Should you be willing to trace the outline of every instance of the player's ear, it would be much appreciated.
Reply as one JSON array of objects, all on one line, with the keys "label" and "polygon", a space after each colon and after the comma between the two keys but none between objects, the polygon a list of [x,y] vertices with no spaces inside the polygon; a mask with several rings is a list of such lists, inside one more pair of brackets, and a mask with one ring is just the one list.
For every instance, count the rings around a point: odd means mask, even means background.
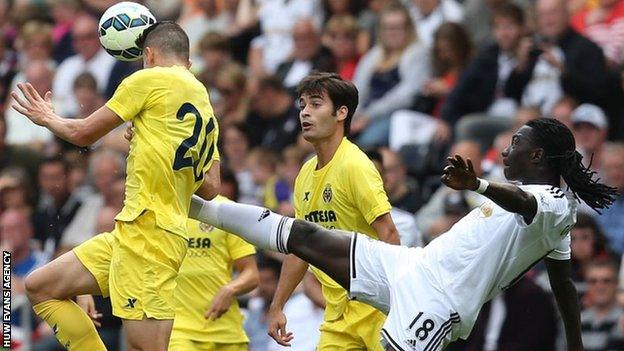
[{"label": "player's ear", "polygon": [[154,50],[150,47],[145,47],[143,50],[144,61],[144,65],[147,67],[153,67],[154,65],[155,58],[154,55]]},{"label": "player's ear", "polygon": [[542,148],[539,148],[535,149],[531,152],[530,157],[531,162],[535,164],[541,163],[544,159],[544,149]]},{"label": "player's ear", "polygon": [[337,121],[345,121],[347,117],[348,113],[348,109],[346,106],[342,105],[336,111],[336,115]]}]

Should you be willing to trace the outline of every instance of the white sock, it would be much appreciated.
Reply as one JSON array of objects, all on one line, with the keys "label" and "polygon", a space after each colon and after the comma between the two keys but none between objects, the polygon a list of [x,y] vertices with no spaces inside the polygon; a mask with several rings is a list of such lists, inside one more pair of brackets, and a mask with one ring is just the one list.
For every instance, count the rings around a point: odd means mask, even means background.
[{"label": "white sock", "polygon": [[259,248],[266,249],[283,253],[287,253],[287,243],[291,228],[294,219],[276,214],[265,208],[232,202],[226,202],[206,201],[193,195],[189,212],[189,217],[215,226],[226,231],[241,237]]}]

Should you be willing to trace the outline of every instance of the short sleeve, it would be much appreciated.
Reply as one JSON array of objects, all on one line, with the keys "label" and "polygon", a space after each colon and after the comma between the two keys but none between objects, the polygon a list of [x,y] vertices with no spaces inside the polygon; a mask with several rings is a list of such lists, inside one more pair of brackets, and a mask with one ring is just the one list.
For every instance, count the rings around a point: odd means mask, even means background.
[{"label": "short sleeve", "polygon": [[130,121],[146,107],[150,94],[153,90],[153,86],[154,82],[150,79],[152,72],[138,71],[123,80],[111,98],[105,105],[125,121]]},{"label": "short sleeve", "polygon": [[571,248],[570,246],[571,242],[571,238],[569,232],[561,241],[559,245],[550,253],[546,256],[549,258],[555,260],[567,260],[571,259]]},{"label": "short sleeve", "polygon": [[384,189],[382,180],[379,173],[372,162],[368,160],[358,161],[352,166],[346,168],[349,169],[348,186],[355,204],[368,224],[373,223],[380,216],[390,212],[391,207]]},{"label": "short sleeve", "polygon": [[551,231],[557,228],[562,228],[561,236],[565,235],[569,230],[569,226],[573,225],[573,217],[571,213],[571,206],[569,206],[569,200],[565,193],[560,189],[555,187],[547,187],[521,186],[522,190],[530,193],[535,197],[537,208],[535,216],[530,224],[527,224],[521,215],[515,214],[516,220],[519,226],[525,228],[537,226],[541,228],[546,232]]},{"label": "short sleeve", "polygon": [[228,234],[226,239],[226,243],[228,251],[232,260],[233,261],[251,255],[255,254],[256,250],[255,250],[254,246],[248,243],[239,237],[232,234]]}]

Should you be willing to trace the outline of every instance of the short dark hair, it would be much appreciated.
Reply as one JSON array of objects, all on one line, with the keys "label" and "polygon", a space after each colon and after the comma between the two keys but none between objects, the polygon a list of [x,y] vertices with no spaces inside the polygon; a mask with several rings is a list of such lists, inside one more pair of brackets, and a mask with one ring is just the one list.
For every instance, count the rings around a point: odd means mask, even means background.
[{"label": "short dark hair", "polygon": [[73,88],[74,90],[82,88],[84,88],[88,89],[92,91],[97,91],[97,82],[95,78],[91,73],[87,72],[82,73],[76,77],[73,83]]},{"label": "short dark hair", "polygon": [[155,47],[166,54],[170,54],[185,60],[188,60],[190,55],[190,45],[188,36],[178,24],[172,21],[161,21],[163,22],[158,22],[144,30],[137,40],[137,46],[143,50],[146,47]]},{"label": "short dark hair", "polygon": [[274,258],[265,254],[265,253],[260,250],[256,256],[257,265],[259,270],[262,269],[268,269],[274,272],[276,279],[280,276],[282,265],[282,263]]},{"label": "short dark hair", "polygon": [[70,165],[68,161],[60,155],[56,155],[52,156],[49,156],[44,158],[41,162],[39,166],[40,171],[42,167],[46,165],[52,164],[59,163],[63,166],[65,173],[69,173],[70,169]]},{"label": "short dark hair", "polygon": [[345,106],[348,110],[347,117],[344,122],[344,135],[349,136],[351,121],[358,104],[358,90],[352,82],[345,80],[336,73],[322,72],[313,72],[299,83],[297,90],[297,94],[300,98],[302,94],[318,94],[327,93],[334,106],[334,115],[337,111],[339,107]]},{"label": "short dark hair", "polygon": [[212,32],[212,31],[204,34],[200,40],[198,47],[201,52],[212,50],[227,52],[231,52],[230,46],[228,40],[225,36],[218,32]]},{"label": "short dark hair", "polygon": [[593,261],[590,262],[586,268],[585,272],[589,272],[590,269],[599,268],[606,268],[611,269],[614,274],[615,277],[618,278],[619,267],[618,263],[611,259],[605,258],[601,259],[597,259]]},{"label": "short dark hair", "polygon": [[278,76],[274,75],[270,75],[264,77],[259,80],[258,84],[259,90],[271,89],[273,90],[287,93],[288,92],[282,81]]},{"label": "short dark hair", "polygon": [[525,14],[523,9],[512,3],[506,2],[501,4],[494,9],[491,18],[492,22],[495,18],[501,18],[499,17],[510,19],[517,24],[521,26],[525,24]]}]

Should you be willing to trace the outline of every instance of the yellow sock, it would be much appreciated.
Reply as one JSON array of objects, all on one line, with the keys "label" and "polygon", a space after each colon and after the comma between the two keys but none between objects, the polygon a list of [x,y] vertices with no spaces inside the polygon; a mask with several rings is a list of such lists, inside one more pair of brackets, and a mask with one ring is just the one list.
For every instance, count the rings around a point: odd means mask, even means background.
[{"label": "yellow sock", "polygon": [[49,300],[37,304],[33,306],[34,311],[39,317],[47,322],[53,329],[56,337],[63,346],[69,350],[84,351],[106,351],[106,348],[99,336],[92,321],[82,309],[74,302],[70,300]]}]

